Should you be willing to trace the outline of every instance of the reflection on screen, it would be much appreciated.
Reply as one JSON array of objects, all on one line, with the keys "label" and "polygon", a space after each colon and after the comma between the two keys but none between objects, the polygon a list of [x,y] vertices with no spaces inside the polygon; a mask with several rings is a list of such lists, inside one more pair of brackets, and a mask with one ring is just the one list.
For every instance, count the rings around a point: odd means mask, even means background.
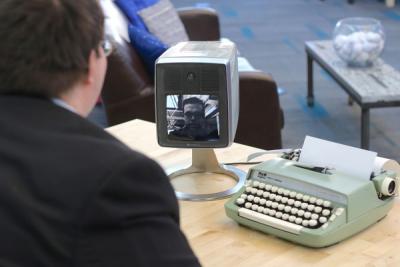
[{"label": "reflection on screen", "polygon": [[191,141],[219,141],[219,114],[218,97],[214,95],[167,95],[166,99],[167,115],[167,126],[168,138],[172,140]]}]

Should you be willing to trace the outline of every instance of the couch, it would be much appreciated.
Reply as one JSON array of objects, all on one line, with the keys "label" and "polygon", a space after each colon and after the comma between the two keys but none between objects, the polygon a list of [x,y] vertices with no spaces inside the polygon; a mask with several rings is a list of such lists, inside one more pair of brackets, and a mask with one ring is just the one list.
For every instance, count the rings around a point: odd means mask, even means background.
[{"label": "couch", "polygon": [[[110,126],[134,119],[140,119],[155,122],[154,87],[153,78],[149,75],[141,59],[129,42],[120,36],[120,32],[114,31],[110,33],[114,42],[115,49],[108,61],[108,68],[102,92],[102,97],[108,121]],[[240,72],[239,88],[240,92],[240,112],[235,142],[264,149],[277,149],[282,147],[281,132],[283,125],[283,113],[280,107],[276,84],[270,75],[260,71],[248,70]],[[220,40],[220,35],[219,17],[215,10],[207,8],[185,8],[177,10],[190,40],[195,41]],[[109,15],[107,19],[114,20]]]}]

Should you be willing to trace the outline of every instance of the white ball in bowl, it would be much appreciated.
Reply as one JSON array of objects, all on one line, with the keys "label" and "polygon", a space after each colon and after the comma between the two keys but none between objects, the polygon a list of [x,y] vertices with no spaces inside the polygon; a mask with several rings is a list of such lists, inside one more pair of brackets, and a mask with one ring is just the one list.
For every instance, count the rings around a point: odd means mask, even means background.
[{"label": "white ball in bowl", "polygon": [[380,35],[374,32],[368,32],[365,34],[368,41],[371,42],[375,42],[373,43],[380,42],[382,38],[381,37]]},{"label": "white ball in bowl", "polygon": [[359,32],[354,32],[346,36],[342,34],[336,36],[333,42],[335,49],[340,57],[349,63],[364,65],[375,58],[380,52],[383,48],[384,42],[383,36],[377,33],[373,32],[357,31]]}]

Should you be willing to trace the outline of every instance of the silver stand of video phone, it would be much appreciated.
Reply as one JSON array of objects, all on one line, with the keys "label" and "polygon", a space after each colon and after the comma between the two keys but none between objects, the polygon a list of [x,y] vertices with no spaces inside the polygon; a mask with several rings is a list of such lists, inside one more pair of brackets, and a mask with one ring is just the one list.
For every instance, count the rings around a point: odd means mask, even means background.
[{"label": "silver stand of video phone", "polygon": [[[219,164],[215,153],[213,149],[207,148],[193,148],[192,151],[192,164],[190,167],[173,172],[169,174],[170,181],[178,177],[187,176],[193,174],[221,174],[230,177],[236,180],[236,185],[229,189],[220,192],[210,193],[202,193],[198,194],[175,191],[176,195],[179,200],[198,201],[207,201],[219,199],[228,197],[239,191],[244,184],[246,179],[246,172],[243,171],[235,167]],[[201,175],[200,177],[196,177],[196,179],[202,179]]]}]

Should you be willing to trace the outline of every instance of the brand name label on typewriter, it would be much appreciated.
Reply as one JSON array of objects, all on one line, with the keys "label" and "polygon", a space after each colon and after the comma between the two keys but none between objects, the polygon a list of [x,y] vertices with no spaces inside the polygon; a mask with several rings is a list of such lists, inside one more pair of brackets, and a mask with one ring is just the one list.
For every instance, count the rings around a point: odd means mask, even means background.
[{"label": "brand name label on typewriter", "polygon": [[257,178],[258,178],[262,181],[266,182],[270,182],[272,181],[276,183],[280,183],[284,182],[280,179],[273,176],[267,174],[266,172],[258,171],[257,174]]}]

